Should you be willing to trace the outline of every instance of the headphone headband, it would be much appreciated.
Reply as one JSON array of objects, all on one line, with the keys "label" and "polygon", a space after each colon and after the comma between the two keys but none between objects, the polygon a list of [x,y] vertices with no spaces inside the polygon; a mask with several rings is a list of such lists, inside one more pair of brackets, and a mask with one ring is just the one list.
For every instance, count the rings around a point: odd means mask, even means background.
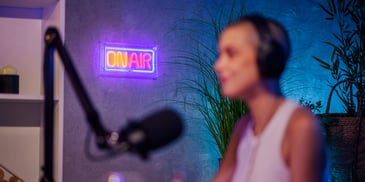
[{"label": "headphone headband", "polygon": [[286,32],[282,26],[274,20],[268,19],[260,15],[256,14],[250,14],[252,15],[247,15],[240,18],[238,22],[250,22],[255,28],[259,35],[260,41],[260,45],[258,49],[257,56],[257,62],[259,69],[261,77],[266,78],[279,78],[284,69],[289,55],[289,51],[280,43],[276,39],[271,30],[269,25],[272,23],[280,28],[281,28],[287,39],[288,39]]}]

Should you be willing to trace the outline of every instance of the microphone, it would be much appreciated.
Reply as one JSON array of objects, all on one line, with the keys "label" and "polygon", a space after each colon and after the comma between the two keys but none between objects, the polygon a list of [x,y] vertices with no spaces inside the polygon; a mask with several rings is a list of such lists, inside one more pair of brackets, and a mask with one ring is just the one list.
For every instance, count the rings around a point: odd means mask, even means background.
[{"label": "microphone", "polygon": [[[140,155],[143,159],[147,159],[149,152],[156,149],[160,148],[170,143],[179,137],[182,133],[183,129],[183,125],[180,117],[178,113],[170,109],[165,109],[148,116],[139,122],[135,121],[131,121],[126,128],[121,129],[118,135],[117,145],[114,149],[135,153]],[[112,139],[114,134],[111,134]]]},{"label": "microphone", "polygon": [[[110,132],[104,128],[101,122],[97,111],[93,105],[79,77],[68,52],[62,41],[58,30],[54,27],[49,27],[46,31],[44,38],[45,46],[43,68],[44,90],[45,99],[44,103],[44,165],[43,169],[44,173],[40,181],[54,181],[53,176],[53,164],[54,154],[53,150],[54,130],[54,72],[54,51],[57,50],[63,64],[65,71],[69,77],[72,84],[73,88],[77,95],[80,103],[87,117],[88,123],[95,134],[97,144],[100,149],[110,150],[115,154],[125,150],[139,154],[146,159],[149,151],[157,149],[170,143],[181,135],[183,128],[181,120],[178,114],[172,110],[166,109],[153,114],[138,122],[130,122],[128,126],[119,132]],[[89,157],[93,157],[85,147],[85,152]]]}]

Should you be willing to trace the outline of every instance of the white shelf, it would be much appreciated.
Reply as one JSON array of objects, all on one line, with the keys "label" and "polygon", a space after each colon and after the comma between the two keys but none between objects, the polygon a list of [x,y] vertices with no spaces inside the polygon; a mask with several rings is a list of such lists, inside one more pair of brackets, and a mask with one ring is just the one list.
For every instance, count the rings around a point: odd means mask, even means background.
[{"label": "white shelf", "polygon": [[0,126],[35,126],[39,127],[42,119],[43,103],[43,97],[41,96],[22,95],[14,94],[0,94],[0,114],[2,118],[0,121]]},{"label": "white shelf", "polygon": [[[44,101],[44,96],[40,95],[28,95],[10,94],[0,94],[0,103],[3,102],[10,103],[8,102],[21,103],[43,103]],[[55,98],[55,101],[58,101],[58,98]]]},{"label": "white shelf", "polygon": [[[45,31],[50,25],[58,28],[62,36],[64,33],[65,11],[65,0],[0,0],[0,25],[1,29],[0,38],[0,68],[7,65],[11,65],[16,68],[20,77],[19,84],[19,94],[8,94],[0,93],[0,128],[7,130],[13,127],[15,131],[9,133],[18,136],[21,129],[42,131],[44,118],[44,99],[42,74],[43,52],[44,45],[43,36]],[[62,182],[63,150],[63,101],[64,77],[63,68],[60,64],[60,61],[55,61],[54,88],[55,99],[54,103],[55,109],[54,123],[55,127],[54,170],[54,179],[58,182]],[[33,166],[24,166],[24,160],[21,161],[14,158],[14,153],[1,153],[3,158],[9,159],[8,167],[14,168],[25,181],[37,181],[41,172],[38,166],[44,162],[40,157],[36,158],[33,156],[42,156],[43,150],[34,151],[34,155],[25,159],[35,159],[29,163]],[[41,148],[44,137],[42,132],[36,136],[28,137],[26,139],[35,139],[39,143],[32,143],[26,142],[37,148]],[[12,141],[13,136],[7,137],[0,136],[4,142],[1,146],[8,145],[12,147],[16,146],[17,142]],[[32,178],[26,176],[26,174],[22,174],[21,170],[34,174]],[[54,59],[59,59],[56,55]],[[0,134],[5,134],[1,130]]]},{"label": "white shelf", "polygon": [[0,0],[0,17],[20,18],[35,19],[50,19],[48,18],[50,15],[50,11],[53,11],[54,7],[60,0]]},{"label": "white shelf", "polygon": [[0,2],[0,6],[13,7],[30,8],[43,8],[47,6],[58,2],[58,0],[34,0],[28,1],[30,0],[1,0]]},{"label": "white shelf", "polygon": [[43,96],[39,95],[28,95],[10,94],[0,94],[0,102],[21,102],[38,103],[42,103],[43,101]]}]

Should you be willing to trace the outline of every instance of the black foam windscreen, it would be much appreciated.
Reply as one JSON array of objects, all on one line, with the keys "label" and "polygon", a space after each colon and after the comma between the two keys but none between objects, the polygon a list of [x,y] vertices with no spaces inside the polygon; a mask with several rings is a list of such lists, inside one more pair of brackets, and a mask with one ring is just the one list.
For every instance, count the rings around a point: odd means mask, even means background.
[{"label": "black foam windscreen", "polygon": [[146,135],[145,146],[147,150],[152,150],[158,148],[167,144],[174,140],[181,135],[183,130],[183,126],[182,121],[178,113],[170,109],[166,109],[151,115],[141,121],[140,125],[142,129]]},{"label": "black foam windscreen", "polygon": [[119,136],[118,142],[123,146],[122,149],[130,152],[139,154],[142,158],[146,159],[150,151],[160,148],[170,143],[176,139],[182,134],[183,128],[183,124],[181,119],[178,113],[173,110],[169,109],[166,109],[159,111],[152,114],[139,121],[135,121],[129,122],[128,126],[124,128],[120,131]]}]

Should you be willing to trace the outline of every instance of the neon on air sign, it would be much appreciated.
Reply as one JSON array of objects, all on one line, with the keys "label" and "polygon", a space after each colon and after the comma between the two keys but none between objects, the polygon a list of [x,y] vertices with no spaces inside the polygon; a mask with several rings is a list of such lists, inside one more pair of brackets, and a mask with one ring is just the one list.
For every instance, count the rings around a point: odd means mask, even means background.
[{"label": "neon on air sign", "polygon": [[134,48],[112,44],[104,44],[102,51],[101,58],[101,68],[102,74],[108,75],[123,76],[127,77],[148,78],[157,78],[156,59],[157,49],[156,47],[150,48]]}]

